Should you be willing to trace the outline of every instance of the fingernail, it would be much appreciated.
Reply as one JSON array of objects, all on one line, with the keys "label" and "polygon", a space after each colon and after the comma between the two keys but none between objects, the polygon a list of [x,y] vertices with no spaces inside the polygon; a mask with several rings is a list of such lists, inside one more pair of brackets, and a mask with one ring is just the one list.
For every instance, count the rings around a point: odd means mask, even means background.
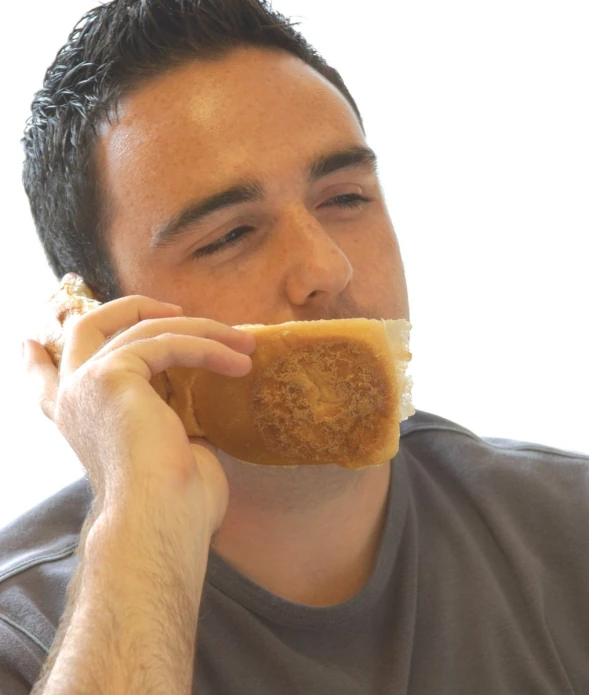
[{"label": "fingernail", "polygon": [[80,276],[76,273],[72,272],[68,272],[62,279],[62,282],[67,281],[75,280],[79,278]]}]

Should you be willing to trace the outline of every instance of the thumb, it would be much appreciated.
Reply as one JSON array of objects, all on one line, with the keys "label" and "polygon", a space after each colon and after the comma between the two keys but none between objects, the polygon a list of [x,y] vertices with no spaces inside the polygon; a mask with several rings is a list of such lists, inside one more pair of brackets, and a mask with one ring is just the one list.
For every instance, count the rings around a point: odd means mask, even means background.
[{"label": "thumb", "polygon": [[35,340],[25,339],[23,343],[23,362],[26,375],[26,379],[31,397],[35,399],[42,411],[49,419],[54,420],[54,413],[59,381],[58,369],[54,365],[50,356],[42,345]]}]

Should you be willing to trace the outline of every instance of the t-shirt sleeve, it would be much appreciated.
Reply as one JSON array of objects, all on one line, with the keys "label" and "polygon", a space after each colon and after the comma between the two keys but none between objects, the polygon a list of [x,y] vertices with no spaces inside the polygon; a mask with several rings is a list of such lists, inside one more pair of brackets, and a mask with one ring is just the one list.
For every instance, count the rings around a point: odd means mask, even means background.
[{"label": "t-shirt sleeve", "polygon": [[46,657],[44,650],[30,637],[7,617],[0,614],[0,695],[22,695],[29,694],[39,677],[42,665]]}]

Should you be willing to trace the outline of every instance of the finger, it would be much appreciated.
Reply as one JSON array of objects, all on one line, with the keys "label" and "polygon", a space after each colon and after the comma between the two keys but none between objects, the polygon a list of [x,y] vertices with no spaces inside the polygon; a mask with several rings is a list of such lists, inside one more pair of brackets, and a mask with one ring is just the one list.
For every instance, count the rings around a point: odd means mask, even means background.
[{"label": "finger", "polygon": [[146,320],[110,339],[93,357],[99,358],[131,342],[153,338],[166,333],[199,337],[219,342],[236,351],[247,355],[251,354],[255,347],[255,339],[252,334],[209,319],[186,317],[164,319]]},{"label": "finger", "polygon": [[154,319],[182,315],[182,308],[178,306],[161,302],[151,298],[137,295],[132,295],[106,303],[87,313],[73,318],[66,323],[64,331],[64,348],[60,364],[60,373],[66,376],[70,374],[89,359],[102,347],[109,337],[134,325],[146,319]]},{"label": "finger", "polygon": [[44,415],[54,421],[54,413],[59,381],[58,371],[49,355],[43,346],[36,341],[28,339],[23,342],[23,359],[28,387],[33,397],[39,405]]},{"label": "finger", "polygon": [[102,358],[103,365],[107,371],[122,370],[140,375],[147,380],[171,367],[180,367],[203,368],[223,375],[235,377],[245,376],[252,368],[251,358],[216,341],[204,338],[173,334],[161,334],[156,337],[129,343]]},{"label": "finger", "polygon": [[216,456],[218,451],[218,447],[210,442],[206,438],[202,437],[189,437],[189,441],[193,451],[198,452],[202,449],[204,449]]}]

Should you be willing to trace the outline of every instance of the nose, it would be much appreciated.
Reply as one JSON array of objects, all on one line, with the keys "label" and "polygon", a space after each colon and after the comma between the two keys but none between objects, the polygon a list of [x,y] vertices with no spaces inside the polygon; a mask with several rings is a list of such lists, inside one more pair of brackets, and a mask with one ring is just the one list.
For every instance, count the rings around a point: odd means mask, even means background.
[{"label": "nose", "polygon": [[311,301],[316,303],[342,293],[353,279],[353,266],[346,254],[323,226],[307,211],[296,216],[283,230],[285,236],[287,267],[285,286],[287,297],[293,305],[302,306]]}]

